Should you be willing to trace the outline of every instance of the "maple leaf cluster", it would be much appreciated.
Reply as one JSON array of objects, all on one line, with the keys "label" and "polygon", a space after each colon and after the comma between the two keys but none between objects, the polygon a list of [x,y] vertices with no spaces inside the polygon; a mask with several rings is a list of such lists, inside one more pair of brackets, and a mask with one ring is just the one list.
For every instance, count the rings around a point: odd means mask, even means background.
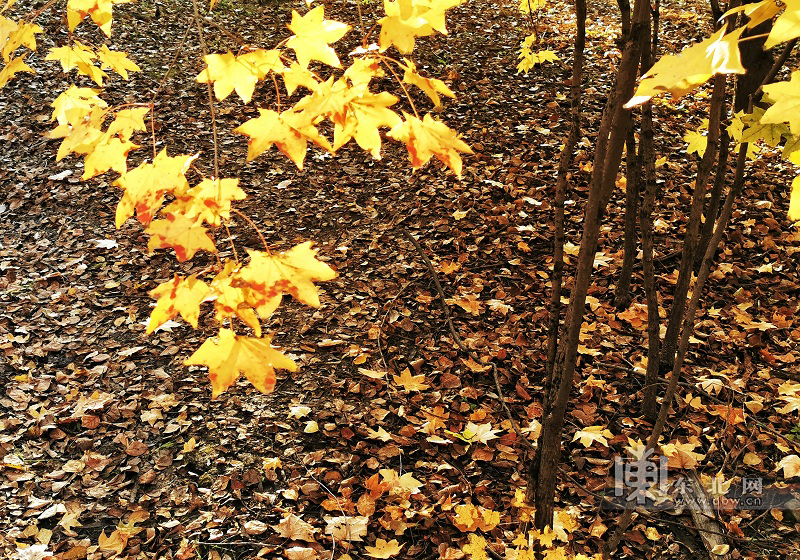
[{"label": "maple leaf cluster", "polygon": [[[301,169],[309,142],[331,153],[352,140],[375,158],[380,158],[382,128],[389,128],[388,137],[406,144],[413,168],[419,168],[435,157],[460,176],[462,169],[461,153],[472,152],[453,130],[428,114],[420,116],[411,98],[412,114],[391,109],[400,99],[387,91],[371,92],[371,81],[385,76],[385,67],[404,84],[421,89],[438,108],[442,97],[455,97],[443,81],[422,76],[411,59],[393,59],[382,53],[393,47],[404,55],[412,51],[417,37],[447,32],[444,13],[464,0],[388,0],[384,3],[385,17],[379,19],[379,45],[369,45],[365,36],[361,47],[352,52],[353,61],[341,74],[322,78],[315,69],[321,65],[341,70],[341,60],[332,46],[352,28],[347,24],[325,18],[324,6],[315,7],[303,15],[294,10],[288,28],[293,34],[274,49],[245,48],[239,53],[208,54],[196,82],[209,84],[219,101],[235,92],[245,104],[252,102],[258,83],[268,77],[275,79],[277,108],[259,108],[259,116],[242,124],[234,131],[249,137],[248,162],[275,146]],[[168,155],[166,147],[156,154],[154,141],[153,158],[129,169],[128,154],[141,147],[132,141],[133,134],[147,131],[146,119],[153,104],[112,108],[100,96],[100,90],[72,85],[53,101],[51,120],[57,124],[47,137],[61,140],[57,154],[58,161],[70,154],[84,156],[84,180],[111,171],[120,174],[113,184],[124,191],[115,211],[117,229],[133,216],[147,229],[149,250],[172,249],[180,262],[192,259],[198,250],[218,254],[213,230],[230,222],[233,203],[247,197],[235,178],[203,177],[193,187],[186,176],[199,154]],[[207,366],[215,398],[243,374],[262,392],[274,390],[276,368],[296,370],[295,362],[271,347],[271,335],[262,336],[261,322],[271,317],[285,293],[314,308],[321,305],[314,282],[334,279],[335,271],[317,259],[309,241],[277,255],[270,252],[264,239],[264,251],[248,250],[248,261],[218,259],[208,282],[197,275],[175,276],[150,292],[157,301],[146,330],[149,334],[179,314],[197,329],[202,303],[213,302],[214,317],[221,327],[217,337],[206,340],[184,364]],[[75,70],[102,88],[109,79],[108,69],[126,79],[140,68],[122,52],[89,46],[69,36],[70,44],[52,48],[44,59],[59,62],[64,73]],[[0,88],[18,72],[34,72],[16,52],[22,47],[35,52],[39,25],[5,18],[2,14],[14,3],[10,0],[0,10],[0,44],[5,65],[0,72]],[[88,16],[110,37],[113,5],[131,0],[68,0],[67,21],[70,33]],[[292,106],[281,110],[278,78],[283,82],[288,97],[300,88],[309,92]],[[318,129],[324,119],[333,123],[333,139],[326,138]],[[236,321],[246,325],[256,336],[245,336],[234,331]]]},{"label": "maple leaf cluster", "polygon": [[[325,80],[309,68],[314,61],[336,69],[343,67],[332,45],[351,29],[347,24],[325,19],[324,6],[317,6],[303,16],[294,10],[289,28],[294,33],[285,43],[285,47],[294,51],[295,61],[282,49],[257,49],[235,55],[231,52],[204,56],[206,66],[195,79],[202,83],[212,83],[216,99],[223,100],[235,91],[244,103],[251,103],[258,82],[270,76],[282,80],[288,97],[301,87],[310,92],[294,105],[284,110],[259,109],[259,116],[244,123],[234,131],[249,137],[248,162],[275,146],[302,170],[309,142],[332,154],[352,139],[375,158],[380,158],[381,143],[380,128],[389,128],[388,137],[405,143],[413,168],[419,168],[435,157],[460,176],[462,168],[460,153],[471,153],[471,149],[448,127],[428,114],[421,118],[415,106],[413,115],[403,112],[402,116],[390,108],[400,100],[394,95],[385,91],[375,93],[369,90],[372,80],[386,76],[384,67],[403,71],[402,82],[422,90],[437,108],[441,103],[441,96],[454,97],[453,92],[440,80],[421,76],[411,59],[396,60],[381,53],[394,46],[403,54],[413,50],[414,39],[438,31],[445,33],[444,11],[464,0],[442,0],[435,2],[402,0],[384,3],[387,16],[377,21],[381,26],[380,45],[365,45],[352,52],[353,62],[339,77],[332,75]],[[334,131],[332,141],[319,132],[319,124],[325,120],[331,121]]]}]

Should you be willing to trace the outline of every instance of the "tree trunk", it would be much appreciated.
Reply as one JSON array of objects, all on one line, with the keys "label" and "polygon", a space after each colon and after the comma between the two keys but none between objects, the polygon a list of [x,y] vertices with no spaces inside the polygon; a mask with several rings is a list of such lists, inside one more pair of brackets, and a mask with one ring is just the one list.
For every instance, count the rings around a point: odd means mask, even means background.
[{"label": "tree trunk", "polygon": [[[554,393],[547,414],[543,417],[542,430],[537,456],[538,468],[529,469],[527,500],[535,496],[536,513],[534,521],[537,529],[542,530],[553,523],[554,502],[558,468],[561,455],[561,441],[565,415],[577,362],[577,349],[599,233],[603,205],[612,189],[622,151],[629,112],[623,108],[623,102],[631,97],[636,78],[640,54],[639,38],[643,30],[643,14],[650,4],[637,0],[634,6],[634,22],[629,40],[626,44],[614,88],[611,92],[600,124],[588,200],[584,212],[584,224],[574,284],[566,317],[564,335],[560,341],[553,374]],[[606,182],[612,176],[610,188]],[[615,161],[617,169],[612,169]]]},{"label": "tree trunk", "polygon": [[[658,363],[660,348],[660,320],[654,261],[653,218],[657,193],[653,117],[652,103],[648,101],[642,108],[642,130],[640,144],[640,157],[644,170],[644,197],[640,213],[640,228],[642,239],[642,251],[643,283],[648,313],[647,335],[648,339],[648,362],[645,377],[642,406],[642,415],[653,423],[657,415]],[[655,52],[658,33],[656,11],[648,28],[647,36],[643,41],[641,69],[643,74],[651,67]]]},{"label": "tree trunk", "polygon": [[641,169],[642,160],[637,156],[634,126],[632,122],[628,129],[626,141],[626,188],[624,230],[623,261],[615,291],[614,304],[617,310],[623,310],[630,306],[633,299],[631,288],[632,277],[637,248],[637,215],[639,208]]},{"label": "tree trunk", "polygon": [[699,239],[700,227],[708,182],[716,155],[718,151],[722,117],[725,107],[726,86],[727,82],[725,75],[717,75],[712,78],[714,84],[709,112],[709,120],[706,150],[699,164],[692,196],[692,202],[682,250],[682,257],[659,362],[659,374],[664,379],[672,369],[681,325],[686,307],[688,290],[694,269],[694,260]]}]

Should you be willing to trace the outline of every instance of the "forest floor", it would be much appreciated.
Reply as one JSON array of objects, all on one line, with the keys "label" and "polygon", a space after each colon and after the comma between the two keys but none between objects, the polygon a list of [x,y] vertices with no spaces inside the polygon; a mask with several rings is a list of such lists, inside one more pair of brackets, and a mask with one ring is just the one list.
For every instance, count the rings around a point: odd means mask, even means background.
[{"label": "forest floor", "polygon": [[[58,557],[214,558],[363,556],[379,539],[399,541],[401,558],[462,558],[467,536],[465,504],[499,512],[499,524],[484,533],[495,557],[504,557],[523,512],[511,503],[524,482],[526,453],[500,406],[491,374],[454,346],[429,269],[401,231],[413,233],[438,271],[457,331],[478,355],[497,364],[506,401],[524,428],[540,418],[552,244],[550,203],[561,142],[566,136],[572,17],[554,10],[536,20],[543,43],[563,60],[518,76],[517,48],[533,24],[511,4],[473,1],[448,12],[449,35],[420,39],[414,60],[427,75],[443,79],[457,94],[438,115],[473,147],[460,181],[435,162],[412,174],[404,152],[388,141],[379,162],[350,144],[332,158],[312,151],[302,172],[274,149],[247,165],[245,139],[229,132],[257,111],[230,98],[220,104],[222,177],[237,176],[250,197],[241,206],[279,250],[311,239],[339,277],[320,285],[322,308],[284,305],[269,326],[277,343],[302,366],[296,373],[279,372],[275,393],[262,395],[244,380],[213,401],[206,371],[181,363],[216,328],[209,318],[195,331],[181,321],[146,337],[143,329],[153,303],[147,292],[177,272],[188,273],[209,263],[201,256],[180,265],[166,250],[148,256],[143,231],[132,219],[116,232],[113,217],[120,193],[111,174],[83,183],[77,158],[55,161],[56,144],[42,136],[50,127],[50,102],[68,82],[53,64],[31,57],[37,75],[21,74],[0,93],[0,372],[0,556],[9,557],[17,545],[43,543]],[[749,166],[747,187],[718,257],[664,441],[684,445],[685,467],[731,479],[783,480],[779,461],[800,449],[797,406],[784,412],[779,388],[800,375],[799,265],[800,233],[786,219],[790,177],[770,152]],[[623,188],[613,199],[602,238],[566,432],[559,508],[572,508],[578,524],[568,536],[573,553],[596,554],[614,526],[617,512],[601,511],[599,496],[614,487],[613,457],[623,455],[629,439],[645,439],[650,427],[638,414],[646,346],[646,309],[637,267],[632,308],[618,313],[611,304],[622,255]],[[172,154],[201,152],[196,169],[207,172],[213,152],[204,85],[193,82],[202,65],[187,0],[151,1],[115,6],[113,48],[128,51],[144,70],[126,83],[116,79],[107,90],[113,103],[147,101],[177,53],[178,58],[156,107],[158,139]],[[687,154],[681,136],[704,119],[708,97],[702,93],[657,106],[660,194],[657,216],[657,280],[665,309],[675,280],[696,156]],[[619,57],[617,4],[592,4],[583,134],[569,187],[568,240],[577,245],[594,138],[611,72]],[[719,513],[733,548],[740,556],[788,558],[800,548],[800,528],[790,512],[737,509]],[[703,557],[703,545],[687,511],[650,512],[640,514],[617,554],[619,558]],[[302,3],[246,4],[221,0],[212,21],[254,44],[270,47],[288,35],[285,25]],[[707,34],[711,15],[693,4],[662,3],[662,47],[673,52]],[[66,40],[60,15],[44,16],[40,53]],[[358,21],[353,1],[326,5],[327,18]],[[238,48],[211,23],[205,28],[211,51]],[[238,245],[257,247],[257,239],[243,222],[232,228]],[[591,425],[610,431],[587,446],[572,437]],[[86,41],[101,40],[93,26],[84,22],[76,33]],[[369,22],[381,5],[369,1],[360,6]],[[341,51],[358,43],[357,31]],[[136,163],[150,150],[131,153]]]}]

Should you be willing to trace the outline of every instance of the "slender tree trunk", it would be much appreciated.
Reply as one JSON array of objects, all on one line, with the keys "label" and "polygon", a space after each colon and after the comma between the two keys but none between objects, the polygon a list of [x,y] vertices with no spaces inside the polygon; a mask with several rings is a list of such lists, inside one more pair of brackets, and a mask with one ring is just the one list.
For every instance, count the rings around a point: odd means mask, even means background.
[{"label": "slender tree trunk", "polygon": [[554,212],[554,235],[553,270],[551,280],[551,298],[549,304],[548,346],[546,367],[545,396],[552,391],[552,379],[559,337],[564,264],[565,218],[565,197],[569,168],[574,156],[574,150],[580,135],[582,87],[582,73],[584,40],[579,41],[576,39],[571,90],[570,130],[561,153],[553,202]]},{"label": "slender tree trunk", "polygon": [[714,84],[709,112],[709,120],[706,150],[699,164],[692,196],[692,202],[682,250],[682,257],[659,362],[659,374],[665,378],[672,369],[681,325],[686,307],[688,290],[694,267],[694,260],[699,237],[702,214],[709,177],[718,151],[722,116],[725,108],[726,84],[726,75],[717,75],[712,78]]},{"label": "slender tree trunk", "polygon": [[[705,283],[709,276],[715,254],[731,216],[734,203],[741,192],[744,182],[744,170],[746,159],[747,144],[743,144],[740,149],[733,186],[728,194],[720,217],[715,227],[713,236],[704,256],[703,261],[682,326],[681,337],[665,396],[660,408],[658,417],[654,425],[646,444],[646,450],[654,449],[663,431],[679,381],[681,372],[688,348],[690,337],[694,330],[694,319]],[[634,510],[629,508],[624,511],[616,529],[607,542],[604,551],[604,556],[608,557],[612,556],[632,520]]]},{"label": "slender tree trunk", "polygon": [[617,310],[623,310],[630,306],[633,299],[631,287],[634,266],[637,249],[637,214],[639,209],[641,167],[641,161],[636,152],[636,146],[634,126],[629,126],[626,142],[626,186],[623,252],[623,261],[615,291],[614,304]]},{"label": "slender tree trunk", "polygon": [[711,195],[704,216],[705,220],[703,224],[695,260],[695,267],[698,271],[704,255],[710,241],[722,198],[723,191],[727,174],[727,167],[730,149],[730,138],[727,132],[723,130],[721,134],[719,153]]},{"label": "slender tree trunk", "polygon": [[[653,116],[652,102],[647,102],[642,109],[642,128],[640,144],[640,157],[644,170],[644,197],[639,215],[642,241],[642,251],[643,283],[648,313],[647,333],[648,341],[648,361],[645,378],[644,394],[642,404],[642,415],[650,421],[654,422],[657,415],[658,361],[660,349],[660,320],[654,261],[653,218],[657,193]],[[657,19],[653,13],[652,23],[648,17],[648,32],[643,41],[641,69],[644,74],[652,65],[658,30],[655,26]]]},{"label": "slender tree trunk", "polygon": [[[529,471],[527,499],[530,499],[532,486],[536,504],[535,527],[540,530],[553,523],[554,502],[558,468],[561,456],[561,442],[565,415],[577,362],[577,347],[599,234],[603,203],[608,200],[618,168],[612,170],[615,161],[619,166],[629,112],[622,105],[632,94],[638,69],[640,53],[639,39],[644,27],[642,15],[650,3],[638,0],[634,4],[634,17],[630,37],[625,46],[614,89],[610,93],[601,121],[594,161],[592,178],[584,215],[584,224],[574,284],[566,317],[564,335],[560,341],[555,363],[553,378],[554,394],[549,411],[543,419],[542,432],[537,455],[538,467]],[[610,188],[606,182],[612,176]],[[529,478],[531,473],[538,476],[534,479]]]},{"label": "slender tree trunk", "polygon": [[[626,185],[624,231],[623,248],[623,261],[615,291],[614,304],[617,310],[623,310],[630,306],[633,299],[631,289],[631,285],[635,260],[637,243],[637,234],[636,230],[641,186],[641,153],[637,154],[634,122],[631,118],[626,137],[625,161],[626,167]],[[622,16],[622,25],[623,37],[625,40],[630,32],[630,6],[626,0],[618,0]],[[645,66],[641,63],[640,68],[644,70]],[[649,44],[649,35],[646,40]],[[627,12],[622,8],[627,8]]]}]

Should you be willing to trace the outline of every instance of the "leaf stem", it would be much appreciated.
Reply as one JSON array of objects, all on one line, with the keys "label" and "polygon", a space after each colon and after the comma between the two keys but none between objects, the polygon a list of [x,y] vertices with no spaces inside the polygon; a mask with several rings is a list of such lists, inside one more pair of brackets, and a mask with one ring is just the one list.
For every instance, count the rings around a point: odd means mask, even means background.
[{"label": "leaf stem", "polygon": [[388,61],[391,61],[399,64],[396,60],[379,54],[378,56],[385,65],[403,91],[417,119],[420,118],[419,114],[408,90],[405,86],[402,80],[401,80]]},{"label": "leaf stem", "polygon": [[[218,134],[216,119],[216,111],[214,102],[214,98],[211,81],[206,82],[212,129],[213,141],[214,178],[219,180],[219,157]],[[201,50],[204,60],[208,55],[208,51],[204,36],[204,33],[199,11],[197,0],[192,0],[193,12],[195,22],[198,33]]]},{"label": "leaf stem", "polygon": [[235,208],[231,208],[231,211],[245,220],[256,232],[261,240],[264,247],[266,253],[271,254],[268,244],[260,229],[257,226],[250,217]]}]

